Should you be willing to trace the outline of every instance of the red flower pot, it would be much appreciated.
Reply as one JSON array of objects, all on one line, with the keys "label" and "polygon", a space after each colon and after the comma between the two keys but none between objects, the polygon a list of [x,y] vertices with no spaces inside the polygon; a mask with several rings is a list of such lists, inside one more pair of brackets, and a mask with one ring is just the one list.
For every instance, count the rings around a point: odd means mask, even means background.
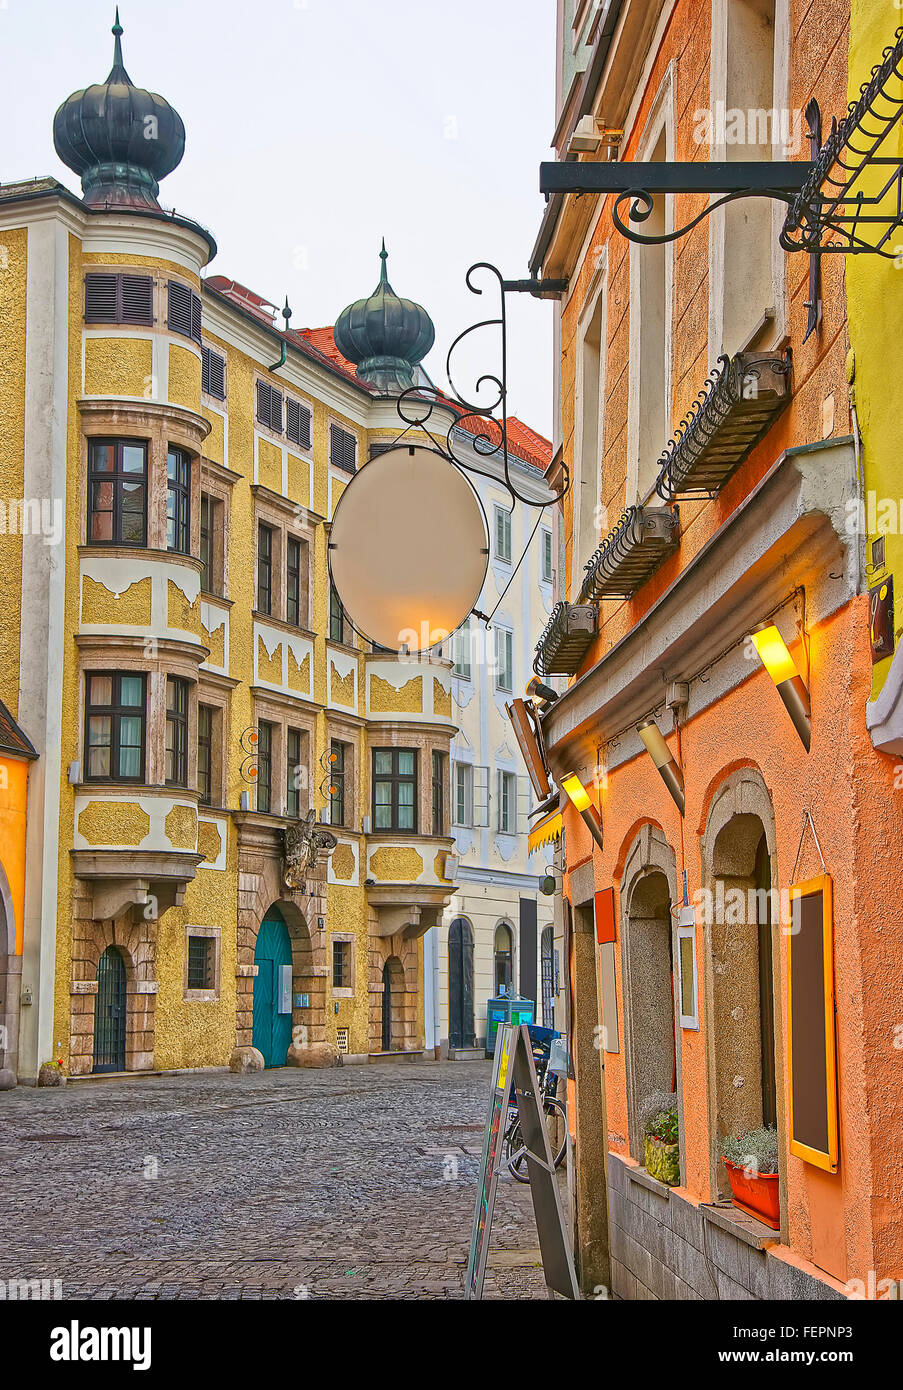
[{"label": "red flower pot", "polygon": [[733,1205],[775,1230],[780,1230],[779,1185],[779,1174],[746,1175],[744,1167],[724,1159],[733,1195]]}]

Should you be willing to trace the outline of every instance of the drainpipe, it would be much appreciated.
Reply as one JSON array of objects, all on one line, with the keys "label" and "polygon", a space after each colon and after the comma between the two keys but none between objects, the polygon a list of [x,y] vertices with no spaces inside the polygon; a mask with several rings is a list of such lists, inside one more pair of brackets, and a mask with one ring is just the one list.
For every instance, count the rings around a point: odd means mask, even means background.
[{"label": "drainpipe", "polygon": [[[285,364],[287,351],[287,344],[284,335],[280,341],[281,353],[280,359],[266,368],[272,372],[276,371]],[[289,306],[286,294],[284,306],[281,312],[285,322],[285,327],[284,332],[287,334],[289,327],[289,322],[292,312]]]}]

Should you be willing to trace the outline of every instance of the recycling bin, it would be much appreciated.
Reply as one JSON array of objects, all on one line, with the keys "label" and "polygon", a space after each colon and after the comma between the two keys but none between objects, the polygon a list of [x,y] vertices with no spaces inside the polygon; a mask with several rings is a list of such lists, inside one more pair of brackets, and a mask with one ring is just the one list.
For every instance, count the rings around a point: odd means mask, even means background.
[{"label": "recycling bin", "polygon": [[494,1056],[497,1031],[500,1023],[530,1024],[534,1021],[535,1002],[530,1000],[513,996],[498,996],[487,1000],[487,1014],[485,1052],[486,1057]]}]

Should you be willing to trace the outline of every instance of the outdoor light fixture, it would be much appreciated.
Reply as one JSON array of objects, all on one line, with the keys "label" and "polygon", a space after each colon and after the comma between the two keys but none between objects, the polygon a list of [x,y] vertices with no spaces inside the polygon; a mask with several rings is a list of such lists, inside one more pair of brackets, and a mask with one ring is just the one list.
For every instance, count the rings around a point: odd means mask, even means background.
[{"label": "outdoor light fixture", "polygon": [[811,709],[809,692],[798,671],[786,644],[778,629],[773,623],[763,622],[752,631],[750,637],[766,670],[771,677],[782,701],[807,752],[811,743]]},{"label": "outdoor light fixture", "polygon": [[603,829],[600,815],[579,776],[572,772],[561,778],[559,785],[580,815],[598,847],[603,849]]},{"label": "outdoor light fixture", "polygon": [[671,752],[654,718],[650,717],[642,721],[637,727],[637,732],[681,815],[685,815],[685,801],[684,784],[681,768]]},{"label": "outdoor light fixture", "polygon": [[488,566],[488,532],[485,517],[475,489],[461,470],[436,450],[404,443],[373,458],[356,473],[343,492],[334,513],[329,542],[330,574],[343,607],[355,627],[376,645],[417,655],[443,642],[465,622],[479,598]]},{"label": "outdoor light fixture", "polygon": [[535,705],[551,704],[557,701],[559,697],[558,693],[551,687],[543,683],[538,677],[534,675],[527,684],[525,692]]}]

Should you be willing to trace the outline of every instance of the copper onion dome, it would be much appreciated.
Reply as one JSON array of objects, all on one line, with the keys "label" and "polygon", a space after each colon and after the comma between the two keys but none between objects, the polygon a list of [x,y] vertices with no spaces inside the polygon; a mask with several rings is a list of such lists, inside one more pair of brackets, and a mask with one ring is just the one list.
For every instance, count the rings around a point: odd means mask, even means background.
[{"label": "copper onion dome", "polygon": [[334,327],[334,341],[341,354],[357,366],[357,377],[386,394],[394,394],[413,387],[416,367],[433,345],[435,334],[433,323],[425,309],[417,303],[397,296],[388,281],[386,268],[387,252],[383,241],[380,256],[382,264],[379,284],[369,298],[356,301],[342,311]]},{"label": "copper onion dome", "polygon": [[118,6],[114,27],[114,64],[105,82],[73,93],[61,105],[54,116],[53,131],[55,148],[61,160],[80,176],[86,204],[158,208],[159,181],[181,162],[185,145],[185,128],[180,116],[162,96],[134,85],[123,65]]}]

